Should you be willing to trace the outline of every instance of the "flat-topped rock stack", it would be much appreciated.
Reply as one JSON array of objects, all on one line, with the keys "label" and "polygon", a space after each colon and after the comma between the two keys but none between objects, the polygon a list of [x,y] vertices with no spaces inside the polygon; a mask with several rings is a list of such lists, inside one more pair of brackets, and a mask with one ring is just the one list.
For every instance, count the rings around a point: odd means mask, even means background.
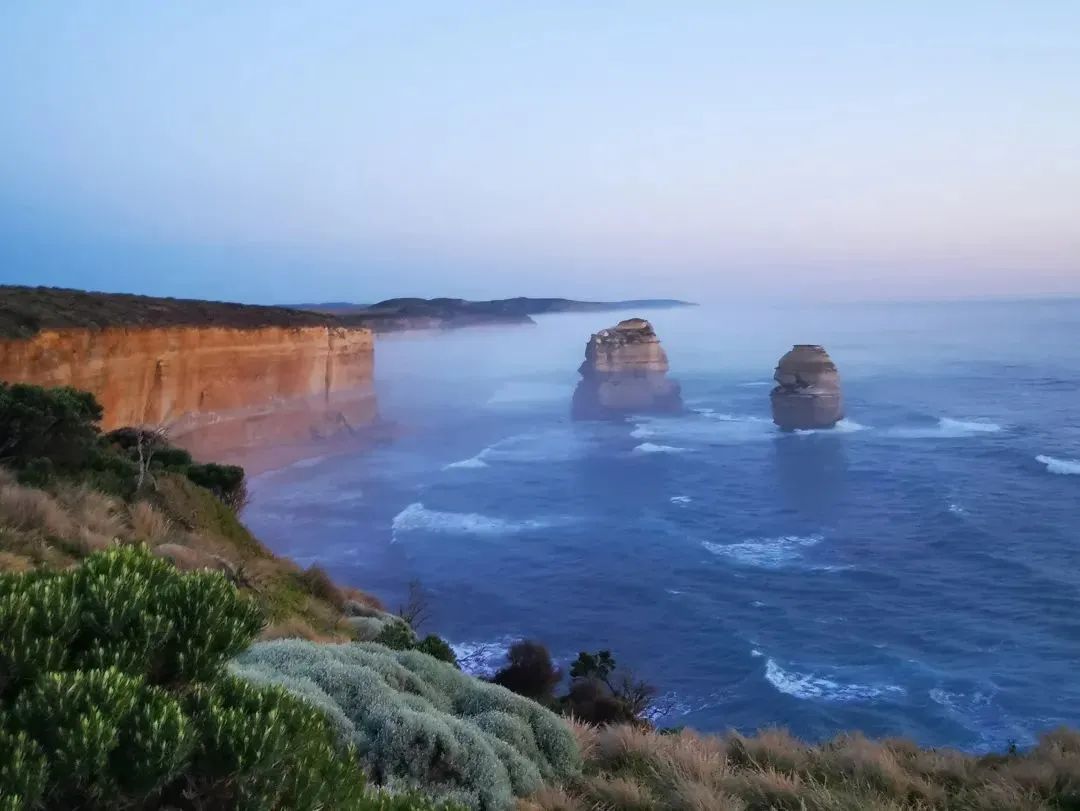
[{"label": "flat-topped rock stack", "polygon": [[646,319],[632,318],[592,335],[586,347],[585,360],[578,369],[582,377],[573,396],[572,414],[575,419],[611,419],[633,414],[679,412],[683,407],[679,384],[667,377],[669,366],[667,357],[651,324]]},{"label": "flat-topped rock stack", "polygon": [[812,344],[797,344],[779,360],[774,376],[777,385],[770,394],[774,422],[783,430],[802,430],[832,428],[844,416],[842,396],[837,368],[823,346]]}]

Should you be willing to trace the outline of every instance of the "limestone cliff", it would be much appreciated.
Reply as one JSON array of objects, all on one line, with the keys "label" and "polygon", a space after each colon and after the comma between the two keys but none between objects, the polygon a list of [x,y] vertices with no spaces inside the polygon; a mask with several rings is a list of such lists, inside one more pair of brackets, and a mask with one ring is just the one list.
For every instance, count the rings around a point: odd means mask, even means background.
[{"label": "limestone cliff", "polygon": [[668,359],[651,324],[644,319],[632,318],[592,335],[586,347],[586,358],[578,370],[582,377],[574,394],[572,412],[575,419],[601,419],[636,413],[676,412],[683,408],[679,384],[667,378]]},{"label": "limestone cliff", "polygon": [[833,427],[844,416],[842,397],[837,367],[823,347],[817,345],[796,345],[779,360],[774,377],[777,383],[770,396],[774,422],[784,430],[801,430]]},{"label": "limestone cliff", "polygon": [[372,387],[374,338],[369,330],[325,325],[228,327],[184,325],[41,329],[29,337],[0,340],[0,380],[48,385],[68,385],[93,392],[104,408],[104,430],[127,425],[167,425],[171,439],[202,458],[215,459],[232,450],[272,442],[287,442],[322,436],[366,424],[377,415]]}]

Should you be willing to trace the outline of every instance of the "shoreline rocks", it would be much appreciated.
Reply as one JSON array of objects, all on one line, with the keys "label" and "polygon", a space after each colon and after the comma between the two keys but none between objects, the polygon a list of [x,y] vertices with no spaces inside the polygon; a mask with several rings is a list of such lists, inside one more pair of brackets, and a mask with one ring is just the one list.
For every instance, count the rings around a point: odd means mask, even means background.
[{"label": "shoreline rocks", "polygon": [[784,430],[801,430],[831,428],[844,417],[842,394],[836,365],[822,346],[811,344],[797,344],[779,360],[774,376],[777,384],[770,394],[774,423]]},{"label": "shoreline rocks", "polygon": [[683,408],[679,384],[667,377],[669,366],[667,357],[651,324],[646,319],[632,318],[592,335],[586,347],[585,360],[578,369],[582,377],[573,396],[572,413],[573,419],[615,419],[631,414],[680,412]]}]

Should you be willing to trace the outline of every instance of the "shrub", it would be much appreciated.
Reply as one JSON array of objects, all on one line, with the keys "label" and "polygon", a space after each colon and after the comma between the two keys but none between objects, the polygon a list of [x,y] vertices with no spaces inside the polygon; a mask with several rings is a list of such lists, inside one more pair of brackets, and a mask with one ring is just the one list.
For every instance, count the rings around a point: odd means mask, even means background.
[{"label": "shrub", "polygon": [[507,655],[508,664],[494,674],[492,681],[518,694],[543,702],[550,702],[553,698],[553,692],[563,676],[558,668],[554,665],[549,651],[540,643],[528,640],[522,640],[512,645]]},{"label": "shrub", "polygon": [[410,626],[396,618],[383,623],[381,629],[373,641],[394,650],[400,651],[416,649],[418,643],[417,636]]},{"label": "shrub", "polygon": [[49,388],[23,384],[0,383],[0,460],[21,472],[29,468],[35,478],[45,477],[53,466],[59,471],[73,470],[85,466],[98,440],[97,421],[102,417],[102,408],[91,394],[67,387]]},{"label": "shrub", "polygon": [[119,547],[89,556],[81,567],[64,571],[0,575],[0,809],[7,811],[38,808],[362,809],[430,809],[424,801],[365,793],[363,776],[351,747],[341,742],[330,721],[319,710],[279,687],[254,685],[223,672],[226,661],[248,646],[262,624],[260,613],[216,572],[181,573],[141,547]]},{"label": "shrub", "polygon": [[302,588],[317,598],[321,599],[332,605],[337,610],[343,613],[345,609],[345,597],[323,568],[313,565],[298,575]]},{"label": "shrub", "polygon": [[395,651],[379,644],[319,645],[293,640],[259,643],[238,658],[233,672],[258,684],[281,684],[325,710],[343,739],[354,744],[370,774],[386,785],[452,797],[480,811],[511,808],[514,796],[523,796],[539,789],[543,780],[571,779],[580,769],[580,755],[567,725],[545,708],[500,687],[467,676],[450,665],[415,650]]},{"label": "shrub", "polygon": [[454,667],[458,667],[456,656],[451,646],[444,640],[440,637],[434,634],[429,634],[417,644],[415,649],[436,659],[453,665]]},{"label": "shrub", "polygon": [[655,687],[626,673],[615,674],[617,664],[610,651],[602,650],[596,653],[581,652],[570,668],[571,684],[569,692],[562,700],[563,710],[578,719],[589,723],[600,724],[627,723],[646,723],[643,716],[648,710],[656,693]]},{"label": "shrub", "polygon": [[194,483],[209,490],[224,503],[238,513],[247,502],[247,494],[244,469],[240,466],[209,463],[192,465],[186,469],[186,475]]}]

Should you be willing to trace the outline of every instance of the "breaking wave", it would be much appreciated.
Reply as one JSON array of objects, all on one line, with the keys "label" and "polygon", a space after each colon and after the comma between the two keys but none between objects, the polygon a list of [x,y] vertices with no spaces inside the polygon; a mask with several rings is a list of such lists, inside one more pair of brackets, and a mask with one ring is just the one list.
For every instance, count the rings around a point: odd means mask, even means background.
[{"label": "breaking wave", "polygon": [[478,454],[472,457],[447,464],[443,468],[443,470],[458,469],[469,469],[484,468],[488,467],[488,463],[484,459],[490,449],[485,449]]},{"label": "breaking wave", "polygon": [[462,671],[472,676],[485,677],[491,677],[502,667],[506,664],[506,658],[510,648],[519,638],[512,636],[504,636],[494,640],[451,643],[451,647]]},{"label": "breaking wave", "polygon": [[687,453],[689,449],[673,446],[656,444],[645,442],[633,448],[633,453],[644,454],[666,453],[668,454],[675,453]]},{"label": "breaking wave", "polygon": [[802,558],[804,550],[820,543],[823,539],[823,535],[785,536],[773,538],[754,539],[734,544],[721,544],[705,541],[701,545],[712,554],[727,558],[740,565],[767,568],[779,568],[795,562]]},{"label": "breaking wave", "polygon": [[848,419],[840,419],[832,428],[808,429],[801,429],[794,432],[799,435],[812,434],[843,434],[854,433],[866,430],[870,427]]},{"label": "breaking wave", "polygon": [[1052,457],[1045,455],[1038,455],[1035,460],[1044,465],[1049,473],[1061,475],[1080,475],[1080,461],[1074,460],[1065,460]]},{"label": "breaking wave", "polygon": [[684,505],[692,502],[692,498],[688,496],[681,495],[677,496],[674,496],[669,499],[672,504]]},{"label": "breaking wave", "polygon": [[801,699],[843,703],[850,702],[870,702],[888,695],[903,695],[906,691],[901,686],[886,684],[862,684],[851,682],[844,682],[816,674],[785,670],[771,658],[767,658],[765,670],[765,679],[779,692]]},{"label": "breaking wave", "polygon": [[992,422],[979,420],[967,421],[947,418],[941,418],[935,426],[905,428],[901,427],[889,429],[886,434],[895,437],[912,439],[963,438],[981,435],[1000,433],[1003,429],[1001,425]]},{"label": "breaking wave", "polygon": [[571,431],[563,429],[552,429],[515,435],[501,440],[485,448],[474,456],[444,465],[443,470],[464,469],[474,469],[488,467],[493,463],[527,463],[568,460],[579,457],[585,450],[585,440]]},{"label": "breaking wave", "polygon": [[428,510],[420,501],[409,505],[395,516],[392,525],[393,535],[396,541],[399,534],[418,531],[434,533],[466,535],[497,535],[517,533],[551,526],[551,521],[529,520],[513,521],[472,513],[459,513]]},{"label": "breaking wave", "polygon": [[639,418],[630,436],[639,439],[660,439],[707,444],[741,443],[747,441],[765,440],[777,435],[777,430],[770,419],[747,415],[734,415],[714,412],[710,409],[697,409],[693,415],[675,417]]}]

